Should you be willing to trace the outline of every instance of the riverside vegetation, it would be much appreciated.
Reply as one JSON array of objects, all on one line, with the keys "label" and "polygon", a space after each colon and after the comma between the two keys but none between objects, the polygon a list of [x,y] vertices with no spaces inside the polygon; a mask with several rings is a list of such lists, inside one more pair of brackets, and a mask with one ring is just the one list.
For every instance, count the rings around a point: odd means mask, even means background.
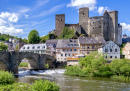
[{"label": "riverside vegetation", "polygon": [[15,78],[12,73],[10,73],[6,71],[6,72],[1,70],[0,73],[0,91],[59,91],[59,86],[57,85],[53,82],[51,82],[47,80],[44,81],[40,79],[39,80],[35,80],[35,82],[31,85],[24,83],[19,83],[15,81]]},{"label": "riverside vegetation", "polygon": [[67,75],[76,76],[80,76],[87,77],[85,76],[98,77],[108,77],[115,78],[125,81],[130,81],[130,60],[124,59],[116,59],[114,60],[109,64],[108,65],[106,61],[103,56],[104,55],[106,54],[99,54],[96,52],[93,53],[90,53],[90,55],[88,55],[84,58],[80,58],[79,61],[79,65],[70,66],[66,67],[66,69],[65,74]]}]

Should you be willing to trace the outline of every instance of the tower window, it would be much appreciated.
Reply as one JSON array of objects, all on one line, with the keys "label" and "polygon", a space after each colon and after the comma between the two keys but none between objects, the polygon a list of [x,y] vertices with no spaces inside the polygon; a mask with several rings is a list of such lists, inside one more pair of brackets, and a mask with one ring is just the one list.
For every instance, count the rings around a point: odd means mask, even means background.
[{"label": "tower window", "polygon": [[61,20],[62,22],[62,19]]},{"label": "tower window", "polygon": [[83,14],[84,16],[84,13]]}]

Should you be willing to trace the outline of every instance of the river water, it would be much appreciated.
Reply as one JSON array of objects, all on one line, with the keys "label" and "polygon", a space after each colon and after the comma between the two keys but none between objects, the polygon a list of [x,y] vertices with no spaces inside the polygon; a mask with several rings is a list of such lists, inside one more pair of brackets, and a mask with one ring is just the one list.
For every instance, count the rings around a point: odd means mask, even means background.
[{"label": "river water", "polygon": [[67,76],[63,74],[65,70],[65,69],[48,70],[43,71],[41,70],[37,71],[33,71],[21,69],[19,69],[19,76],[16,80],[19,82],[23,82],[26,83],[31,84],[36,80],[40,79],[53,81],[57,83],[56,84],[60,86],[60,91],[130,91],[130,82],[127,83],[123,82],[113,79],[109,78],[105,78],[93,77],[94,78],[88,77],[81,77],[71,76]]}]

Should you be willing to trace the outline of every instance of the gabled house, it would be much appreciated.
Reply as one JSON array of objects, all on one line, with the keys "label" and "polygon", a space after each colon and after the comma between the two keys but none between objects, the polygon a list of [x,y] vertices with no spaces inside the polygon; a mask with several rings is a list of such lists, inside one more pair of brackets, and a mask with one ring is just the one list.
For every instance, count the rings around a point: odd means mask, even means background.
[{"label": "gabled house", "polygon": [[124,54],[126,59],[130,59],[130,42],[127,42],[122,51],[123,51],[123,55]]}]

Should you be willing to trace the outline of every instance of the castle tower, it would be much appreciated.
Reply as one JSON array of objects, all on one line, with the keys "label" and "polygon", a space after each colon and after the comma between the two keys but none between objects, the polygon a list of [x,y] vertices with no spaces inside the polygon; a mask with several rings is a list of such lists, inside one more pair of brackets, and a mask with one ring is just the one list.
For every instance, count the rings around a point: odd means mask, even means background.
[{"label": "castle tower", "polygon": [[110,40],[115,41],[113,42],[118,43],[117,40],[118,42],[118,33],[119,35],[118,31],[119,33],[118,28],[118,11],[111,11],[109,12],[105,11],[104,16],[104,31],[107,33],[103,36],[107,35],[107,39]]},{"label": "castle tower", "polygon": [[65,26],[65,14],[57,14],[59,15],[55,15],[55,27],[56,35],[58,35],[58,36],[62,33]]},{"label": "castle tower", "polygon": [[[82,29],[82,31],[83,31],[88,34],[88,24],[89,12],[89,8],[87,7],[83,8],[80,8],[79,11],[79,25],[81,25]],[[82,33],[83,33],[84,32],[82,32]]]}]

